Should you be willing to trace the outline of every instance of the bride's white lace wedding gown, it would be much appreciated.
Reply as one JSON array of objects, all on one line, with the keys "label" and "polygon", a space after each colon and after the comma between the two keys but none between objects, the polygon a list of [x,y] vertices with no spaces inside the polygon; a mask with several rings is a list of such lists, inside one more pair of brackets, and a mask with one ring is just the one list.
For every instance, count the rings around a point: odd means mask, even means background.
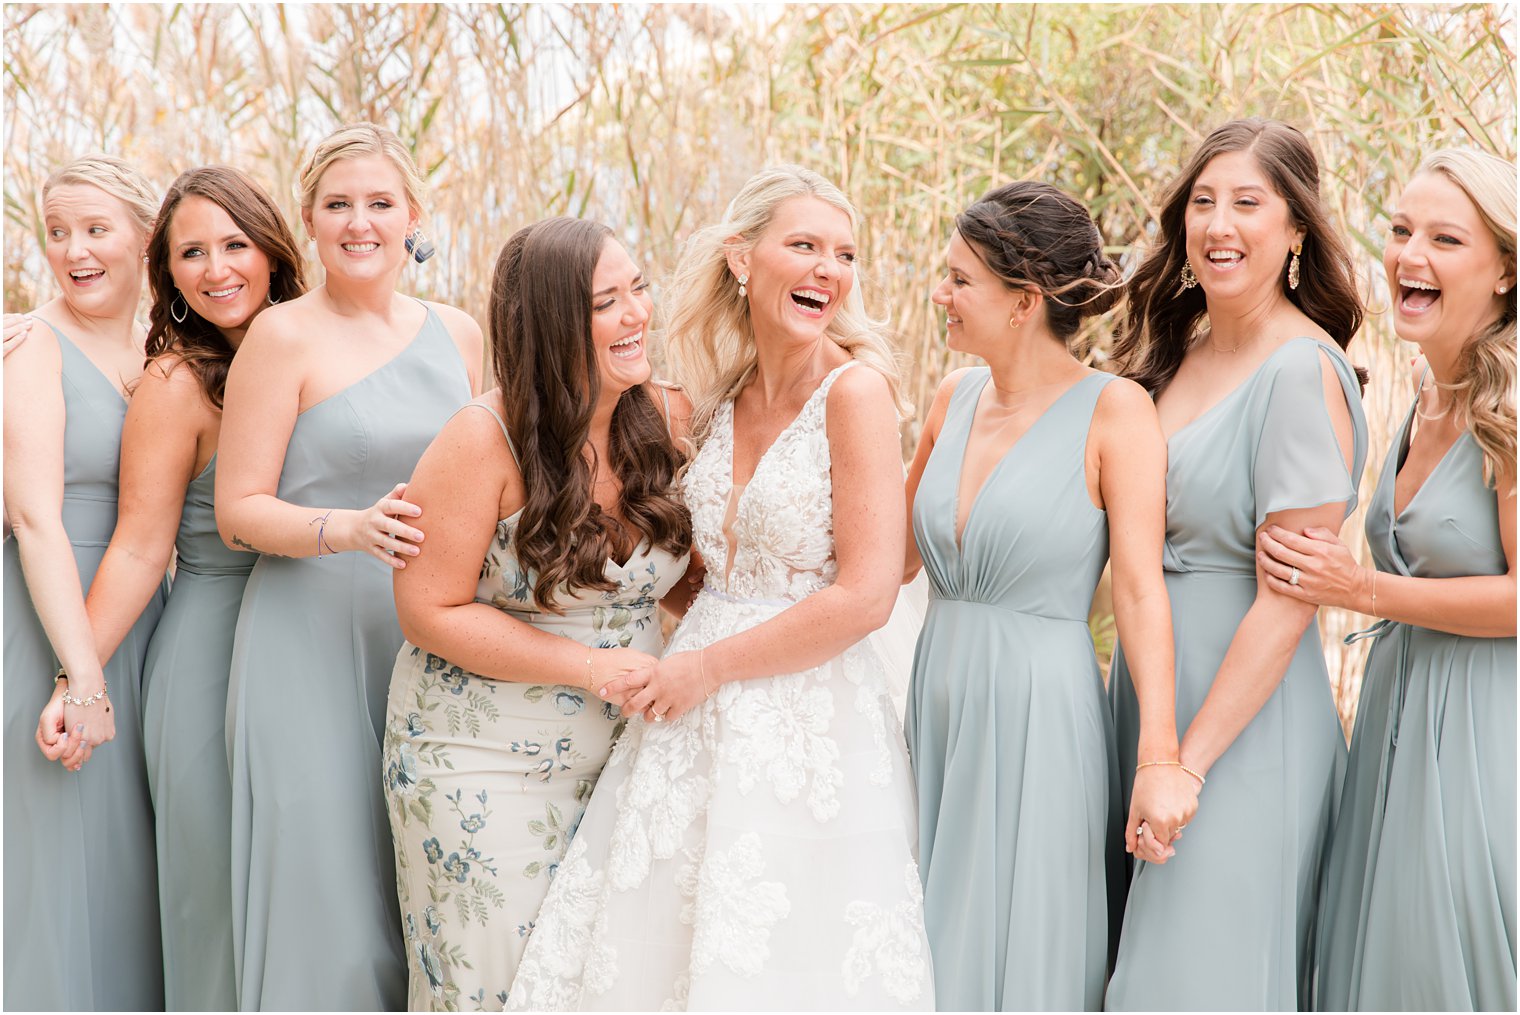
[{"label": "bride's white lace wedding gown", "polygon": [[[650,725],[634,717],[611,756],[534,927],[507,1005],[516,1009],[932,1009],[934,993],[913,844],[917,833],[912,784],[904,743],[881,662],[865,641],[822,665],[799,673],[726,683],[705,703],[674,722]],[[684,481],[697,547],[709,562],[732,562],[726,576],[716,567],[667,647],[669,653],[698,649],[769,619],[835,580],[833,517],[825,412],[828,390],[847,364],[831,372],[759,462],[752,480],[740,491],[732,483],[732,402],[722,406]]]}]

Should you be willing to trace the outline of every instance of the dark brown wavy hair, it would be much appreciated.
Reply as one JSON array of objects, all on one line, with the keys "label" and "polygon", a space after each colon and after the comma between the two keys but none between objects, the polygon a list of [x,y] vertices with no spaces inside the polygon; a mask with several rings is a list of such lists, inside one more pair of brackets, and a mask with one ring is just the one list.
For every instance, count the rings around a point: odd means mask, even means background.
[{"label": "dark brown wavy hair", "polygon": [[632,551],[636,534],[673,553],[685,553],[691,542],[691,517],[674,492],[675,478],[682,461],[648,383],[628,389],[619,399],[611,419],[610,466],[623,485],[619,505],[626,525],[604,512],[591,495],[595,464],[587,456],[587,443],[601,382],[591,331],[593,273],[613,232],[603,224],[557,216],[518,230],[502,248],[495,264],[489,311],[493,372],[502,393],[507,426],[515,445],[527,497],[515,535],[517,560],[535,577],[534,596],[543,609],[560,613],[553,600],[561,590],[618,588],[604,573],[608,556],[623,557]]},{"label": "dark brown wavy hair", "polygon": [[227,372],[235,351],[220,330],[188,306],[184,323],[174,321],[169,308],[179,293],[170,268],[168,231],[179,203],[188,195],[206,198],[221,207],[251,242],[270,260],[273,270],[269,291],[276,302],[301,296],[306,290],[304,262],[301,251],[277,206],[260,186],[238,170],[226,166],[210,165],[185,171],[170,186],[161,205],[147,245],[148,275],[151,299],[146,354],[148,362],[171,353],[193,370],[207,400],[217,409],[222,408]]},{"label": "dark brown wavy hair", "polygon": [[1054,186],[1035,181],[1017,181],[990,190],[956,218],[956,229],[984,264],[1011,289],[1036,289],[1045,297],[1045,312],[1049,328],[1056,337],[1068,343],[1078,334],[1083,318],[1103,313],[1117,302],[1120,291],[1118,266],[1104,254],[1102,239],[1086,208]]},{"label": "dark brown wavy hair", "polygon": [[[1128,304],[1113,353],[1124,374],[1156,394],[1174,377],[1207,312],[1202,286],[1180,290],[1180,275],[1187,260],[1185,214],[1195,182],[1212,159],[1228,152],[1250,152],[1278,195],[1285,199],[1294,224],[1304,229],[1299,288],[1288,288],[1286,261],[1281,280],[1282,294],[1345,349],[1363,322],[1363,306],[1355,284],[1354,263],[1321,202],[1318,159],[1304,134],[1284,122],[1254,117],[1230,121],[1215,129],[1197,148],[1163,198],[1156,240],[1127,286]],[[1358,378],[1365,382],[1367,372],[1357,367]]]}]

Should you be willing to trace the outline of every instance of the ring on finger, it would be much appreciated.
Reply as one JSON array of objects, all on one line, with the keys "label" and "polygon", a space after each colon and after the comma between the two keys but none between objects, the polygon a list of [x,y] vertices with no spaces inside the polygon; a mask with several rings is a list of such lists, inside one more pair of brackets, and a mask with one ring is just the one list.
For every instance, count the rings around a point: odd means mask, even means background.
[{"label": "ring on finger", "polygon": [[1300,586],[1300,570],[1295,566],[1291,568],[1288,582],[1291,586],[1298,587]]},{"label": "ring on finger", "polygon": [[661,723],[665,721],[665,714],[662,712],[655,712],[652,720],[656,723]]}]

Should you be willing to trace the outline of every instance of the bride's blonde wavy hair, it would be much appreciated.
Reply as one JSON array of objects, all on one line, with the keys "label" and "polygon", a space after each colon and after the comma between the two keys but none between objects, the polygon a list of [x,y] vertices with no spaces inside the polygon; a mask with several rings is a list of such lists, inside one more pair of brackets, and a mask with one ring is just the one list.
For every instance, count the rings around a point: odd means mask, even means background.
[{"label": "bride's blonde wavy hair", "polygon": [[[1499,476],[1515,475],[1517,414],[1515,397],[1517,341],[1516,286],[1512,284],[1503,296],[1503,308],[1497,321],[1468,339],[1459,358],[1459,378],[1445,387],[1452,392],[1460,418],[1466,419],[1483,454],[1485,482],[1494,487]],[[1430,153],[1416,169],[1416,174],[1441,173],[1465,193],[1496,240],[1510,275],[1516,272],[1517,196],[1517,174],[1515,165],[1488,153],[1468,148],[1446,148]]]},{"label": "bride's blonde wavy hair", "polygon": [[[793,164],[766,168],[751,178],[729,204],[720,222],[699,230],[689,239],[672,278],[665,331],[668,360],[673,379],[685,389],[693,403],[692,442],[699,447],[719,405],[736,395],[752,378],[758,361],[747,299],[742,298],[726,257],[731,250],[750,250],[771,221],[776,208],[787,198],[813,196],[848,214],[853,232],[860,225],[855,209],[839,189],[819,174]],[[857,360],[875,369],[887,379],[900,416],[912,410],[903,399],[896,353],[885,329],[886,321],[873,319],[866,311],[862,291],[866,279],[859,258],[854,265],[854,284],[826,330],[826,335]]]}]

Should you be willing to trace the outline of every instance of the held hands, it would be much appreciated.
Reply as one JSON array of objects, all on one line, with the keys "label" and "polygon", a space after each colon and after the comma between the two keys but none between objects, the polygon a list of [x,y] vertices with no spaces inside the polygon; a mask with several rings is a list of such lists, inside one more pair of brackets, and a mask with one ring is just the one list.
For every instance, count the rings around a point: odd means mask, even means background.
[{"label": "held hands", "polygon": [[659,661],[653,656],[630,648],[611,648],[607,649],[587,649],[587,657],[590,661],[589,667],[585,664],[578,680],[572,681],[617,706],[623,706],[632,689],[626,680],[630,675],[650,670]]},{"label": "held hands", "polygon": [[1368,600],[1370,577],[1368,570],[1359,566],[1334,531],[1320,527],[1311,527],[1301,535],[1272,524],[1263,530],[1258,539],[1257,562],[1264,572],[1268,586],[1277,592],[1306,603],[1339,607],[1361,611]]},{"label": "held hands", "polygon": [[1174,842],[1181,837],[1182,831],[1195,815],[1198,805],[1199,784],[1192,776],[1176,765],[1158,764],[1139,768],[1136,773],[1129,816],[1125,826],[1125,850],[1148,862],[1162,865],[1175,853]]},{"label": "held hands", "polygon": [[646,722],[674,721],[704,701],[716,685],[707,673],[702,652],[687,651],[674,654],[647,667],[615,679],[602,688],[602,694],[609,700],[620,700],[625,714],[643,713]]},{"label": "held hands", "polygon": [[109,698],[104,698],[87,708],[65,705],[63,699],[68,690],[68,682],[59,680],[49,701],[42,711],[35,736],[40,752],[50,761],[57,761],[70,771],[77,772],[90,758],[94,748],[114,737],[114,717],[111,712]]},{"label": "held hands", "polygon": [[421,551],[417,545],[423,541],[424,533],[401,520],[421,516],[421,508],[403,499],[407,484],[401,483],[369,508],[360,510],[334,511],[313,520],[313,538],[320,541],[319,554],[355,550],[367,552],[398,571],[406,566],[406,557],[416,556]]}]

